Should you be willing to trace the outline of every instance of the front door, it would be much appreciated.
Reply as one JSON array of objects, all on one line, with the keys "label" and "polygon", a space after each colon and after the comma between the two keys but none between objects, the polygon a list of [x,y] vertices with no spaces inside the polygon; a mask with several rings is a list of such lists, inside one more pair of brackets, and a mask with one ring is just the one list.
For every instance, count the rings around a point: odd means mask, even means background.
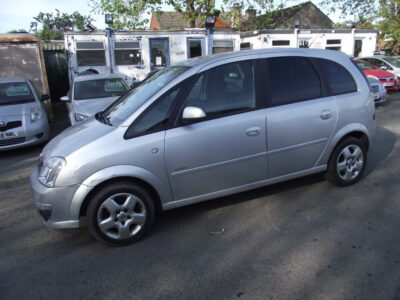
[{"label": "front door", "polygon": [[167,66],[170,64],[169,49],[169,39],[167,38],[151,38],[149,39],[150,47],[151,68],[152,72],[154,70],[158,70]]},{"label": "front door", "polygon": [[165,156],[167,170],[175,201],[200,196],[206,197],[210,194],[267,179],[267,163],[265,121],[265,109],[261,108],[256,96],[254,64],[253,60],[239,62],[221,65],[199,74],[186,97],[184,106],[193,106],[202,108],[207,116],[205,120],[191,125],[179,125],[175,128],[167,130],[165,141]]}]

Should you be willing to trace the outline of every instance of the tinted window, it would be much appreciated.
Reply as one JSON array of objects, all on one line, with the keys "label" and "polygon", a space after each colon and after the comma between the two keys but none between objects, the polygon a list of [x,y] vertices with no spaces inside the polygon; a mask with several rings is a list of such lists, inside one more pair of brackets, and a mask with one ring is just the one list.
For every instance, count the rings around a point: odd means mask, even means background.
[{"label": "tinted window", "polygon": [[131,49],[127,50],[123,49],[125,50],[114,50],[115,62],[116,65],[137,65],[141,64],[141,51],[136,49]]},{"label": "tinted window", "polygon": [[331,90],[334,95],[355,92],[357,91],[357,87],[355,82],[352,76],[344,67],[337,63],[330,60],[320,59],[315,60],[319,67]]},{"label": "tinted window", "polygon": [[269,91],[271,99],[271,105],[274,106],[281,105],[317,98],[321,96],[321,86],[319,77],[314,68],[306,58],[302,57],[277,57],[268,59],[268,73],[270,82],[269,87]]},{"label": "tinted window", "polygon": [[162,96],[139,118],[129,130],[127,134],[130,137],[142,135],[156,132],[161,130],[165,130],[168,121],[172,111],[174,101],[177,97],[182,87],[182,83],[180,85],[174,88]]},{"label": "tinted window", "polygon": [[254,70],[254,65],[252,61],[244,61],[242,62],[232,63],[213,68],[201,74],[190,91],[186,99],[186,106],[193,106],[202,108],[208,117],[213,117],[225,115],[229,113],[255,108],[256,105]]},{"label": "tinted window", "polygon": [[128,89],[127,85],[123,81],[122,79],[100,79],[83,81],[79,81],[75,83],[74,90],[74,100],[83,100],[99,98],[112,97],[120,96],[124,94]]}]

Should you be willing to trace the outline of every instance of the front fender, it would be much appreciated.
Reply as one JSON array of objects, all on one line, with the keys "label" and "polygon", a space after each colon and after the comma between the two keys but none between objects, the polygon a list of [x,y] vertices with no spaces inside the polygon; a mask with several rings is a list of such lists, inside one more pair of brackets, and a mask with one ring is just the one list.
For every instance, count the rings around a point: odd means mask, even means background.
[{"label": "front fender", "polygon": [[366,126],[362,124],[358,123],[352,123],[345,126],[338,131],[333,137],[319,160],[316,165],[318,165],[327,164],[332,152],[340,140],[345,136],[353,132],[361,132],[365,134],[370,142],[372,138],[372,133],[370,133]]},{"label": "front fender", "polygon": [[170,190],[164,186],[160,180],[153,174],[147,170],[139,167],[127,165],[118,165],[103,169],[93,174],[83,182],[75,193],[71,203],[70,212],[71,219],[79,219],[79,215],[82,204],[86,197],[95,187],[104,182],[111,179],[121,177],[130,177],[139,179],[144,181],[151,185],[155,189],[159,196],[162,203],[166,203],[172,201],[172,198]]}]

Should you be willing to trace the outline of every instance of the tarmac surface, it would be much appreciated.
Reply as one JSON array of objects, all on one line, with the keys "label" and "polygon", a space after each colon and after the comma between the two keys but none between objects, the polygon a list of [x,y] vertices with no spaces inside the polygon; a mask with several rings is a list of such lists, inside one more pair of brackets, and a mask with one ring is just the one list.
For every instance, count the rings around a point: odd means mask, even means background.
[{"label": "tarmac surface", "polygon": [[[370,149],[367,168],[362,180],[354,186],[339,188],[330,184],[319,174],[162,213],[157,220],[150,236],[136,244],[118,248],[104,246],[91,238],[86,229],[57,231],[46,228],[42,223],[31,198],[28,178],[35,165],[42,146],[0,153],[0,299],[240,299],[400,299],[400,93],[390,94],[390,101],[385,105],[377,108],[376,116],[378,127],[376,139]],[[57,133],[64,125],[55,123]]]}]

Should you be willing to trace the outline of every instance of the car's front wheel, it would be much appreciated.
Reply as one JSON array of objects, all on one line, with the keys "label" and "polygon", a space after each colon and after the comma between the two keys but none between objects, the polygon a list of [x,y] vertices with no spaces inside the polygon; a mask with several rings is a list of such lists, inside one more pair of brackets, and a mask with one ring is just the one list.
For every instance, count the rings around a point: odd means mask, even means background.
[{"label": "car's front wheel", "polygon": [[328,163],[327,178],[330,182],[340,186],[345,186],[353,184],[361,178],[365,168],[367,160],[367,153],[361,140],[354,137],[348,137],[339,143],[339,145],[334,150]]},{"label": "car's front wheel", "polygon": [[151,229],[154,219],[155,213],[154,204],[150,194],[142,186],[129,182],[121,182],[111,184],[103,188],[96,193],[89,204],[87,210],[87,216],[88,228],[92,235],[98,240],[104,243],[114,245],[126,245],[138,241]]}]

